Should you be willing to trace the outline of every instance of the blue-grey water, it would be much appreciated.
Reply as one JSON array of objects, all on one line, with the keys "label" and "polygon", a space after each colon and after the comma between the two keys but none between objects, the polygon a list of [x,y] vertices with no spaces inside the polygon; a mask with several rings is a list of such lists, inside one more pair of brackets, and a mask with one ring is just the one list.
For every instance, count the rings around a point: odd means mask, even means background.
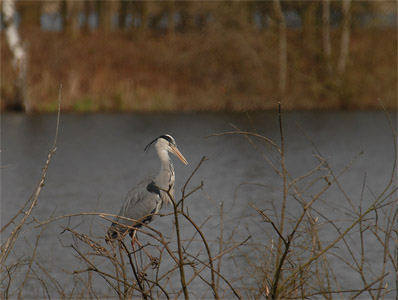
[{"label": "blue-grey water", "polygon": [[[265,211],[269,216],[280,215],[282,198],[282,180],[275,169],[280,170],[277,152],[266,142],[253,136],[251,141],[242,135],[208,136],[213,134],[234,131],[238,128],[260,134],[281,145],[277,112],[249,114],[65,114],[61,116],[56,152],[49,167],[45,184],[32,214],[37,220],[46,220],[52,217],[84,212],[97,212],[117,214],[127,191],[145,176],[158,172],[159,164],[154,149],[144,153],[144,147],[157,136],[167,133],[174,137],[181,151],[189,162],[187,167],[174,158],[176,177],[176,199],[181,196],[180,190],[203,156],[208,158],[199,169],[188,186],[188,191],[203,182],[204,187],[184,201],[190,215],[199,225],[209,218],[202,229],[211,242],[212,251],[218,253],[217,238],[220,232],[220,203],[224,202],[224,239],[238,243],[251,236],[247,244],[236,249],[232,258],[224,259],[221,271],[246,295],[261,282],[258,267],[266,264],[270,257],[261,252],[261,246],[269,250],[278,237],[270,224],[263,221],[253,206]],[[304,200],[308,201],[325,186],[326,180],[319,177],[338,178],[339,185],[334,184],[314,203],[312,215],[318,218],[321,242],[326,246],[338,236],[337,230],[344,231],[355,218],[355,211],[365,211],[382,192],[390,181],[395,156],[392,136],[388,121],[383,112],[286,112],[283,117],[284,144],[288,178],[294,179],[308,173],[319,164],[319,156],[324,157],[333,173],[324,168],[297,183]],[[1,226],[5,225],[19,210],[35,189],[54,138],[56,115],[27,115],[7,113],[1,115]],[[384,249],[377,237],[384,239],[383,228],[397,225],[387,223],[391,209],[397,209],[395,192],[385,199],[387,206],[367,216],[363,226],[368,226],[361,244],[357,226],[344,241],[337,244],[328,258],[341,289],[349,292],[338,297],[349,297],[365,286],[345,245],[349,245],[357,261],[361,262],[361,248],[365,253],[364,273],[368,283],[377,282],[372,288],[387,287],[386,299],[395,297],[395,275],[391,262],[386,258],[384,281],[377,281],[383,273]],[[64,227],[72,227],[79,232],[95,236],[105,245],[100,237],[104,235],[109,222],[99,217],[73,217],[50,223],[43,232],[37,247],[36,259],[41,267],[35,264],[23,291],[25,297],[46,296],[40,280],[48,282],[49,295],[56,298],[59,292],[50,277],[56,279],[67,294],[77,282],[70,273],[83,268],[70,244],[74,243],[69,233],[62,233]],[[30,223],[23,230],[7,263],[25,259],[25,270],[41,228],[34,228],[35,223]],[[151,225],[175,241],[172,216],[156,217]],[[286,235],[302,210],[297,198],[288,196]],[[213,297],[207,285],[200,280],[192,283],[191,294],[200,298]],[[100,277],[93,284],[99,296],[115,295]],[[17,296],[19,283],[24,278],[16,273],[10,287],[13,297]],[[194,231],[189,224],[183,223],[182,236],[188,240]],[[388,248],[391,255],[397,255],[394,251],[397,237],[390,236]],[[391,112],[392,123],[396,130],[397,119],[396,112]],[[11,232],[8,228],[1,236],[2,244]],[[297,246],[291,251],[304,252],[303,259],[308,258],[308,254]],[[162,213],[170,212],[171,208],[163,207]],[[370,294],[364,293],[359,296],[367,299]],[[299,228],[300,234],[306,230],[304,225]],[[396,188],[396,176],[392,183]]]}]

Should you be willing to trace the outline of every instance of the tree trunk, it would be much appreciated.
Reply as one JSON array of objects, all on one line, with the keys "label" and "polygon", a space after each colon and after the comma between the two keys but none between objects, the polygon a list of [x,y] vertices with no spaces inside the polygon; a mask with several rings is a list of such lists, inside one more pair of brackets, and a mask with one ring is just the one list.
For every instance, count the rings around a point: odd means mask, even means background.
[{"label": "tree trunk", "polygon": [[302,19],[303,25],[302,23],[304,38],[304,42],[312,56],[317,51],[319,47],[317,44],[316,32],[317,28],[317,11],[319,3],[316,1],[305,1],[301,3],[304,6],[302,14]]},{"label": "tree trunk", "polygon": [[120,0],[119,3],[118,23],[118,28],[122,30],[125,30],[126,28],[126,18],[127,20],[129,2],[125,0]]},{"label": "tree trunk", "polygon": [[192,11],[192,3],[186,2],[182,2],[176,1],[177,10],[180,12],[181,19],[180,22],[180,26],[179,26],[182,32],[186,32],[192,30],[194,23]]},{"label": "tree trunk", "polygon": [[81,2],[77,1],[63,0],[62,5],[62,11],[64,23],[64,31],[69,35],[73,37],[77,37],[78,36],[80,32],[79,19],[79,13],[81,10]]},{"label": "tree trunk", "polygon": [[167,30],[169,35],[173,35],[174,34],[175,26],[175,18],[174,20],[176,10],[174,1],[169,1],[167,7],[167,13],[168,19]]},{"label": "tree trunk", "polygon": [[328,62],[328,59],[329,61],[332,51],[330,37],[330,0],[323,0],[322,3],[322,34],[323,50],[324,56]]},{"label": "tree trunk", "polygon": [[341,40],[340,49],[340,55],[338,63],[338,73],[341,75],[345,72],[347,64],[348,54],[349,56],[350,38],[350,33],[351,11],[351,0],[343,0],[342,5],[342,11],[343,15],[342,26]]},{"label": "tree trunk", "polygon": [[112,29],[112,12],[113,14],[112,7],[112,2],[110,1],[97,0],[97,5],[98,21],[98,29],[102,30],[102,32],[106,33],[111,31]]},{"label": "tree trunk", "polygon": [[3,17],[4,15],[5,33],[6,39],[12,54],[12,64],[16,77],[15,85],[16,91],[16,105],[14,105],[14,108],[19,110],[23,110],[23,109],[27,112],[31,111],[31,107],[27,97],[27,82],[26,78],[27,70],[27,56],[26,52],[19,35],[15,22],[15,0],[3,0],[2,3]]},{"label": "tree trunk", "polygon": [[279,36],[279,80],[278,85],[279,91],[283,96],[286,92],[287,78],[287,53],[286,30],[286,24],[283,12],[281,7],[280,0],[274,0],[273,3],[276,19],[278,24]]},{"label": "tree trunk", "polygon": [[[146,31],[149,25],[149,8],[153,3],[154,2],[144,1],[133,1],[132,4],[132,10],[136,17],[137,17],[141,20],[137,27],[135,24],[136,28],[135,27],[136,31],[140,31],[142,32]],[[134,30],[132,34],[135,34]],[[134,27],[135,26],[133,24],[133,29]]]},{"label": "tree trunk", "polygon": [[83,34],[87,34],[89,31],[89,20],[90,14],[92,10],[91,1],[89,0],[84,0],[82,4],[82,10],[84,17],[80,30]]},{"label": "tree trunk", "polygon": [[35,29],[40,29],[40,19],[42,11],[42,6],[43,2],[41,1],[16,1],[14,0],[15,4],[14,6],[17,5],[17,10],[19,14],[20,18],[19,30],[23,31]]}]

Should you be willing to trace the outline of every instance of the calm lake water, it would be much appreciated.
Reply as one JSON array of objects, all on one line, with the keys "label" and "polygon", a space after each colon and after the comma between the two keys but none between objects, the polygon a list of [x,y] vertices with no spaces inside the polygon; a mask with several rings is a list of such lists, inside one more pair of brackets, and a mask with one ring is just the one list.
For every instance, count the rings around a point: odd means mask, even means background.
[{"label": "calm lake water", "polygon": [[[144,153],[144,147],[157,136],[167,133],[173,136],[190,165],[186,166],[173,158],[176,175],[176,197],[181,196],[180,189],[204,155],[208,158],[193,178],[188,189],[195,187],[203,180],[204,188],[185,200],[191,216],[199,225],[210,216],[203,229],[211,241],[216,239],[220,230],[220,203],[224,202],[225,236],[233,235],[231,240],[242,241],[251,234],[253,244],[278,238],[270,225],[263,223],[251,204],[263,210],[280,212],[282,180],[266,159],[279,166],[276,152],[267,144],[253,137],[254,145],[241,135],[227,135],[219,137],[207,137],[212,134],[236,130],[234,126],[246,131],[254,131],[280,144],[277,112],[246,114],[103,114],[84,115],[66,114],[61,116],[57,151],[48,170],[46,182],[33,213],[36,219],[42,220],[71,213],[90,212],[118,213],[126,192],[144,177],[158,171],[159,163],[154,150]],[[334,185],[314,204],[321,227],[321,240],[326,243],[337,236],[336,230],[326,224],[331,220],[343,231],[354,218],[353,209],[366,209],[384,189],[390,179],[394,157],[393,141],[387,120],[383,112],[286,112],[283,118],[287,170],[292,179],[304,175],[320,163],[313,154],[320,152],[339,179],[340,188]],[[6,113],[1,115],[1,225],[6,224],[30,196],[40,178],[43,165],[52,146],[56,121],[56,115],[28,115]],[[79,224],[82,220],[69,219],[51,223],[43,233],[38,248],[37,256],[53,277],[60,281],[67,290],[74,282],[64,274],[79,269],[74,253],[68,245],[72,242],[69,234],[61,234],[63,226],[74,226],[81,232],[103,236],[109,223],[98,217]],[[371,232],[367,231],[364,243],[366,254],[365,270],[370,283],[380,276],[383,259],[383,248]],[[243,270],[253,275],[253,266],[247,260],[259,260],[249,243],[236,254],[238,261],[226,260],[222,268],[231,280]],[[363,286],[360,276],[335,256],[331,255],[330,260],[343,289],[354,290]],[[38,230],[30,226],[30,230],[23,232],[10,259],[30,256]],[[174,238],[171,217],[158,217],[150,224],[167,235]],[[289,220],[299,215],[301,205],[290,197],[287,209]],[[307,200],[318,192],[325,181],[320,180],[303,192]],[[333,252],[352,262],[343,243],[339,243]],[[360,242],[353,235],[346,239],[352,245],[355,255],[360,255]],[[25,296],[40,294],[40,286],[26,285]],[[381,227],[385,225],[386,215],[369,214],[369,220],[377,219]],[[237,284],[255,287],[255,280],[249,275]],[[395,276],[393,272],[383,280],[392,290],[395,285]],[[297,185],[303,189],[319,176],[313,175]],[[189,238],[193,229],[187,225],[182,235]],[[395,127],[397,123],[396,112],[391,112],[392,121]],[[385,298],[395,298],[395,292],[391,292]],[[341,176],[340,173],[352,162],[351,166]],[[204,289],[198,282],[193,289]],[[97,282],[100,291],[105,282]],[[319,174],[326,176],[327,170],[321,170]],[[163,208],[162,212],[170,212],[171,208]],[[393,254],[394,246],[391,241],[390,249]],[[391,264],[387,264],[387,270],[392,271]],[[8,235],[2,234],[2,243]]]}]

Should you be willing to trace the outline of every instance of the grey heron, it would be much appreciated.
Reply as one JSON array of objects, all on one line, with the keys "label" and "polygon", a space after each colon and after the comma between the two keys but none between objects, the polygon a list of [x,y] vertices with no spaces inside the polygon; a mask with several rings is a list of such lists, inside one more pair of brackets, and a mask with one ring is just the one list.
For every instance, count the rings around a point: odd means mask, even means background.
[{"label": "grey heron", "polygon": [[[132,244],[134,249],[135,233],[135,228],[139,228],[144,223],[146,224],[152,221],[153,215],[159,212],[164,203],[168,204],[172,202],[166,191],[169,191],[170,195],[174,198],[174,190],[175,176],[173,164],[168,152],[172,153],[176,156],[186,165],[189,163],[187,161],[178,149],[175,141],[172,136],[166,134],[160,136],[152,141],[145,148],[146,152],[154,142],[156,150],[161,163],[160,173],[156,176],[150,176],[144,179],[137,185],[128,192],[123,205],[120,210],[118,217],[115,217],[107,233],[106,239],[108,242],[114,240],[118,237],[124,237],[127,231],[132,238]],[[137,221],[127,220],[132,219]],[[120,216],[125,218],[120,218]]]}]

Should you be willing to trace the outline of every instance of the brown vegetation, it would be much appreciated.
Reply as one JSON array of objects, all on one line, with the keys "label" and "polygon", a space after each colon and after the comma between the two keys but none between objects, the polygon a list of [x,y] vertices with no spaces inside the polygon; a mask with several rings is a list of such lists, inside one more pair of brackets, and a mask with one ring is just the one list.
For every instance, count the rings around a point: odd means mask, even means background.
[{"label": "brown vegetation", "polygon": [[[94,6],[94,2],[86,1],[91,5],[84,7],[66,6],[62,9],[71,10],[69,17],[65,19],[65,30],[58,32],[42,31],[35,22],[21,24],[21,34],[28,53],[28,95],[33,111],[56,111],[56,92],[60,83],[64,86],[65,110],[79,111],[245,111],[271,109],[281,100],[286,109],[369,109],[378,108],[377,99],[381,99],[388,109],[397,109],[397,29],[387,27],[354,26],[356,14],[376,11],[371,4],[356,2],[344,10],[349,13],[343,30],[340,20],[339,26],[329,26],[330,10],[341,11],[341,2],[332,2],[330,6],[321,7],[321,2],[285,1],[281,7],[278,1],[274,1],[276,12],[271,3],[242,2],[235,4],[224,2],[209,3],[151,2],[129,7],[127,2],[120,6],[119,28],[110,28],[109,19],[112,15],[100,12],[112,8]],[[12,107],[15,96],[14,82],[16,77],[11,67],[11,55],[2,32],[1,37],[1,99],[3,110]],[[98,9],[100,17],[108,20],[100,23],[97,29],[87,28],[87,24],[77,25],[71,18],[80,10],[86,12]],[[302,19],[302,27],[286,27],[282,12],[297,11]],[[123,28],[123,18],[130,12],[140,15],[144,25],[134,28]],[[266,19],[267,25],[260,27],[253,24],[253,13],[256,9]],[[160,18],[168,16],[167,27],[160,27]],[[178,24],[170,15],[181,14],[181,19]],[[317,12],[323,10],[324,19]],[[118,11],[115,1],[113,11]]]},{"label": "brown vegetation", "polygon": [[[278,67],[277,38],[273,33],[257,32],[248,37],[236,31],[198,33],[187,38],[182,35],[145,35],[133,39],[124,33],[113,34],[105,37],[101,34],[92,34],[74,39],[57,33],[33,32],[25,37],[30,52],[29,82],[30,86],[29,93],[35,111],[52,111],[56,109],[56,97],[60,82],[64,87],[65,110],[96,111],[101,110],[154,111],[213,111],[230,110],[235,111],[265,109],[273,108],[278,100]],[[396,31],[362,30],[353,31],[351,57],[347,73],[344,80],[328,75],[328,71],[318,61],[320,55],[308,56],[306,47],[301,43],[302,37],[301,32],[290,30],[288,34],[289,52],[288,57],[289,81],[286,95],[282,100],[287,109],[359,108],[364,109],[378,107],[377,98],[382,99],[388,109],[396,109],[397,83]],[[1,93],[3,105],[12,100],[14,75],[9,64],[10,54],[5,43],[1,43],[2,50]],[[370,45],[384,45],[378,48]]]}]

